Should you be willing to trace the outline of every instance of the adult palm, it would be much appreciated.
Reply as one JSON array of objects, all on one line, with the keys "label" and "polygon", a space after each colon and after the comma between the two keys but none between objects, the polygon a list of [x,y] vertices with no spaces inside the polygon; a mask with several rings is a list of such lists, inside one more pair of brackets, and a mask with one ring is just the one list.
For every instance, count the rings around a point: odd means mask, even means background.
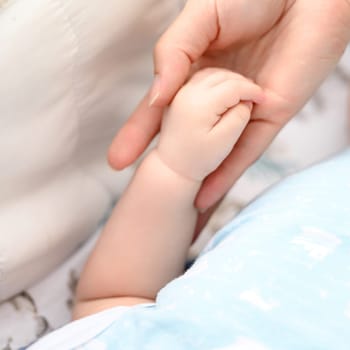
[{"label": "adult palm", "polygon": [[249,165],[257,159],[284,125],[305,103],[339,60],[350,38],[350,3],[346,0],[215,0],[189,0],[180,15],[159,40],[155,49],[154,60],[156,77],[152,88],[126,124],[120,131],[111,146],[108,160],[115,168],[120,169],[133,162],[142,152],[159,130],[163,107],[167,105],[192,72],[204,66],[225,67],[251,78],[264,89],[266,97],[263,102],[255,106],[249,124],[230,154],[215,172],[209,175],[203,184],[196,201],[197,207],[206,209],[218,201]]}]

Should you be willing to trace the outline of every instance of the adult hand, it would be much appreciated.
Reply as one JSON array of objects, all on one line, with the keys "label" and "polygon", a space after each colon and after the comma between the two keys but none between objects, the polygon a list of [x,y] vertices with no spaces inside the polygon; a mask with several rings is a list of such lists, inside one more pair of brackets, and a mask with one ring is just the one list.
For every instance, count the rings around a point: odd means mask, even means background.
[{"label": "adult hand", "polygon": [[177,91],[184,83],[192,71],[204,66],[225,67],[248,77],[264,88],[266,97],[264,102],[254,107],[251,120],[232,151],[219,168],[206,178],[195,203],[199,209],[207,209],[219,200],[245,170],[249,166],[257,159],[284,125],[305,103],[339,60],[349,40],[350,34],[350,0],[258,0],[188,0],[184,10],[159,40],[154,52],[155,80],[152,88],[126,124],[120,131],[110,148],[109,161],[114,168],[120,169],[132,163],[144,150],[159,130],[163,108],[170,102]]}]

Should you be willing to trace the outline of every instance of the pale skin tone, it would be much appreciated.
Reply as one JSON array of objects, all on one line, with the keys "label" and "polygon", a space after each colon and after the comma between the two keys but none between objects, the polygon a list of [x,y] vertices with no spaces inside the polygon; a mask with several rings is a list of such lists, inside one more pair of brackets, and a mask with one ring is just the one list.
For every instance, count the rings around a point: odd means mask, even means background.
[{"label": "pale skin tone", "polygon": [[78,285],[73,318],[80,318],[114,306],[133,305],[141,303],[154,302],[158,291],[170,281],[183,273],[187,253],[192,240],[197,218],[197,210],[193,204],[204,178],[218,167],[231,151],[249,121],[253,103],[257,104],[264,100],[264,94],[261,88],[242,76],[224,69],[205,69],[194,75],[179,91],[165,114],[158,144],[142,162],[128,187],[116,206],[85,266]]},{"label": "pale skin tone", "polygon": [[213,207],[241,175],[262,153],[281,129],[301,108],[337,63],[350,39],[350,0],[340,0],[188,0],[184,10],[159,40],[155,49],[154,60],[156,78],[151,89],[124,127],[119,132],[111,146],[109,154],[109,162],[115,169],[121,169],[135,161],[158,132],[163,114],[162,110],[172,99],[176,92],[191,73],[201,67],[224,67],[249,77],[262,87],[266,93],[266,100],[255,108],[247,127],[239,138],[236,146],[222,164],[204,180],[194,203],[201,212],[208,211],[200,216],[200,228],[205,223]]}]

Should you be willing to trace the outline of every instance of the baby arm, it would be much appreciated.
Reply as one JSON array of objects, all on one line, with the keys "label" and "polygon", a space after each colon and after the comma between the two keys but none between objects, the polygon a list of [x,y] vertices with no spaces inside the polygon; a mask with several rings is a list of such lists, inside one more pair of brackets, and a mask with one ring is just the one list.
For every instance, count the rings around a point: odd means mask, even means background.
[{"label": "baby arm", "polygon": [[259,87],[242,77],[229,71],[216,69],[207,69],[198,73],[179,91],[165,115],[158,145],[144,160],[136,172],[130,184],[117,204],[100,237],[82,273],[77,290],[74,318],[79,318],[116,305],[130,305],[154,301],[159,290],[183,272],[187,254],[192,238],[197,216],[193,203],[202,181],[207,175],[217,168],[229,153],[249,120],[252,102],[240,103],[240,101],[255,101],[261,98],[262,92]]}]

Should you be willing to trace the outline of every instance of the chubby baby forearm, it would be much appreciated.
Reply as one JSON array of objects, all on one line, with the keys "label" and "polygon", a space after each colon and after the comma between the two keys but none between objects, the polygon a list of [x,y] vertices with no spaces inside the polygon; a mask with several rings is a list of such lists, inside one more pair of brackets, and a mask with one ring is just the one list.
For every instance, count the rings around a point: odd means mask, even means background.
[{"label": "chubby baby forearm", "polygon": [[262,100],[263,91],[259,86],[236,73],[221,69],[208,68],[197,73],[181,88],[164,114],[157,148],[148,155],[139,168],[125,193],[118,203],[85,267],[77,291],[76,318],[116,305],[130,305],[154,300],[159,290],[183,272],[186,256],[191,243],[197,217],[194,200],[204,178],[217,169],[230,153],[241,134],[249,122],[253,103]]},{"label": "chubby baby forearm", "polygon": [[149,300],[154,300],[158,291],[170,281],[182,273],[189,247],[191,243],[197,216],[193,203],[200,186],[200,182],[189,179],[177,173],[167,166],[159,157],[157,151],[153,150],[143,161],[127,189],[114,210],[100,237],[94,250],[89,258],[81,277],[77,291],[76,313],[80,317],[114,305],[128,305]]}]

